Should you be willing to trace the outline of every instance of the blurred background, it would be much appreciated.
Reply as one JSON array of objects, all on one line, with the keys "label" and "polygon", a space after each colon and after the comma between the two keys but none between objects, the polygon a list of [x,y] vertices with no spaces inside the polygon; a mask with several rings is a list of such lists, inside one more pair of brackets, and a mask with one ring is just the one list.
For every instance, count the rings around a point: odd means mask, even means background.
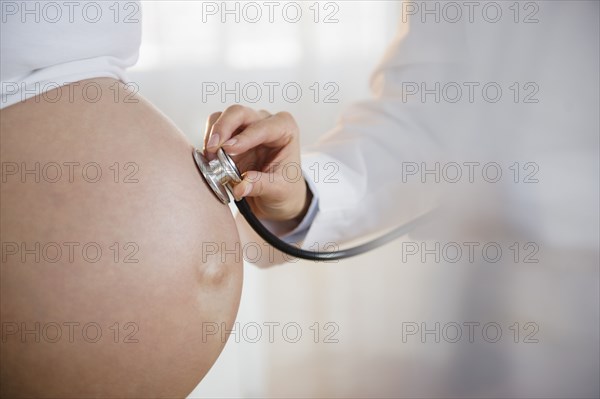
[{"label": "blurred background", "polygon": [[[245,278],[236,334],[232,335],[221,357],[190,397],[554,397],[598,397],[598,263],[597,234],[583,247],[539,244],[535,263],[512,262],[451,264],[400,259],[401,240],[365,255],[331,265],[300,261],[266,269],[245,264]],[[300,127],[302,144],[308,146],[333,127],[340,112],[355,101],[369,98],[369,78],[400,26],[401,1],[296,2],[287,11],[293,18],[297,5],[303,14],[297,23],[282,18],[283,1],[274,10],[274,22],[270,22],[262,2],[262,17],[255,23],[256,10],[246,2],[149,1],[143,3],[143,42],[139,61],[129,74],[142,93],[176,123],[194,145],[201,147],[207,115],[237,102],[272,112],[286,110],[294,115]],[[481,328],[489,322],[501,326],[500,338],[495,342],[495,325],[484,335]],[[233,14],[223,16],[222,6],[234,11],[237,3],[239,22]],[[590,181],[593,202],[597,203],[597,182]],[[463,323],[474,323],[473,342],[468,341],[469,327]],[[506,248],[516,241],[514,233],[508,232]],[[460,326],[463,337],[454,342],[456,324]],[[590,174],[597,178],[597,155]],[[288,322],[294,327],[286,335],[281,331]],[[268,325],[273,325],[273,342],[269,342]]]}]

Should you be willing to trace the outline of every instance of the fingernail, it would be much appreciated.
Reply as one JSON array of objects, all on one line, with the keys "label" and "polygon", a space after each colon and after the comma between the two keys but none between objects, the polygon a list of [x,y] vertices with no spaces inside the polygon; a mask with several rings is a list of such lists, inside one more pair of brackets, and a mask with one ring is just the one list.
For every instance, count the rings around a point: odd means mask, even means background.
[{"label": "fingernail", "polygon": [[243,192],[242,197],[245,197],[250,194],[251,190],[252,192],[253,184],[248,182],[245,188],[244,193]]},{"label": "fingernail", "polygon": [[223,146],[232,146],[236,144],[237,143],[237,139],[233,138],[231,139],[230,139],[223,144]]},{"label": "fingernail", "polygon": [[208,143],[207,144],[207,148],[213,148],[218,146],[220,139],[220,137],[218,133],[213,133],[209,139]]}]

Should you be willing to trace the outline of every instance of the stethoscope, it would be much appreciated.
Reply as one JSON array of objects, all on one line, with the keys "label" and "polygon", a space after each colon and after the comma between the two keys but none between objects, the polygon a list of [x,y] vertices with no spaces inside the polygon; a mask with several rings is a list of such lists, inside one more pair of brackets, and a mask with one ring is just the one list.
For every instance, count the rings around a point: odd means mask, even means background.
[{"label": "stethoscope", "polygon": [[[299,248],[285,242],[269,231],[258,219],[253,213],[247,201],[243,198],[234,201],[239,211],[252,228],[269,244],[280,251],[297,258],[312,260],[336,260],[351,257],[372,250],[408,233],[429,218],[430,213],[425,214],[410,221],[396,228],[382,236],[366,243],[351,248],[333,251],[310,251]],[[193,150],[193,157],[205,181],[219,200],[224,204],[230,203],[229,194],[232,190],[232,186],[241,182],[242,178],[240,172],[231,158],[221,147],[217,152],[214,160],[208,161],[199,149]]]}]

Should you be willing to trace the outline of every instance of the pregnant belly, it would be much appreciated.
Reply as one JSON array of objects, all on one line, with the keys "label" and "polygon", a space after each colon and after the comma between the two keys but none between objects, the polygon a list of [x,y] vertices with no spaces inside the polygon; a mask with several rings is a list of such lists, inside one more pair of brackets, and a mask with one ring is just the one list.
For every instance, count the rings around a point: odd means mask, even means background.
[{"label": "pregnant belly", "polygon": [[[2,261],[0,278],[2,327],[0,384],[3,397],[183,397],[201,381],[222,350],[226,339],[214,330],[230,329],[238,309],[242,280],[241,258],[231,250],[239,247],[239,239],[230,210],[216,199],[201,178],[191,157],[192,147],[172,123],[139,96],[132,95],[119,83],[110,79],[95,79],[61,91],[59,101],[55,92],[1,110],[1,157],[2,161],[1,218]],[[89,87],[103,94],[95,103],[90,100]]]}]

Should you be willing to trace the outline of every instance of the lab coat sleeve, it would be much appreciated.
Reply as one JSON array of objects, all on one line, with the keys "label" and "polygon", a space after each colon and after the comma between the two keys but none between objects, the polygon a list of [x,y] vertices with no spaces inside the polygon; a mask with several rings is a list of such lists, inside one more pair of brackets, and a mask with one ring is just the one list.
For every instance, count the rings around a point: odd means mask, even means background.
[{"label": "lab coat sleeve", "polygon": [[[432,169],[447,155],[446,144],[453,139],[446,133],[460,131],[464,116],[460,105],[435,100],[441,94],[435,82],[461,81],[465,78],[468,47],[464,25],[424,24],[411,21],[410,27],[401,24],[398,34],[371,79],[372,99],[346,108],[336,126],[315,145],[303,154],[303,167],[306,177],[314,188],[315,197],[318,201],[318,209],[304,239],[302,247],[308,249],[340,247],[356,239],[362,239],[371,234],[380,234],[412,219],[432,209],[439,203],[441,192],[439,184],[425,184],[419,175],[425,169]],[[429,98],[421,97],[429,89]]]}]

